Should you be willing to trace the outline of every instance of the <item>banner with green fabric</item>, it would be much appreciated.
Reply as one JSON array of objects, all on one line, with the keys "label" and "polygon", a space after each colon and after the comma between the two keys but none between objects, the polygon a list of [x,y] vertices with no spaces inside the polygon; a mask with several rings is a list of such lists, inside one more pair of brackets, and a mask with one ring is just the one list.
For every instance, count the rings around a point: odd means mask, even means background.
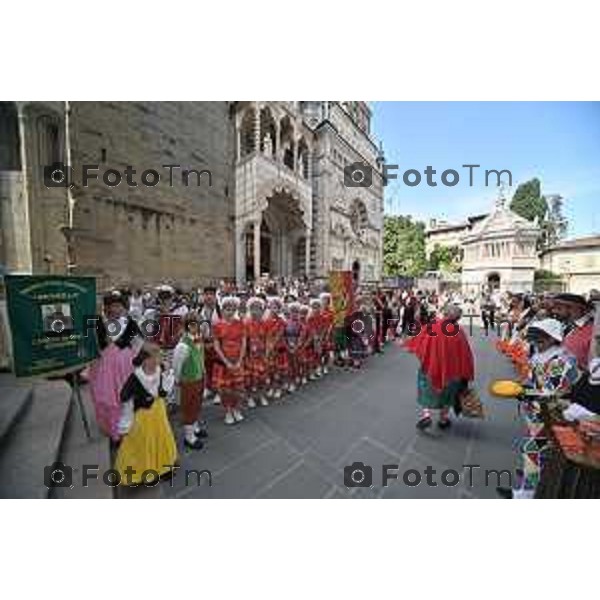
[{"label": "banner with green fabric", "polygon": [[96,280],[92,277],[82,277],[43,275],[5,275],[7,309],[12,339],[13,369],[17,377],[29,377],[66,374],[82,368],[98,356],[97,342],[92,321],[97,312],[96,303]]}]

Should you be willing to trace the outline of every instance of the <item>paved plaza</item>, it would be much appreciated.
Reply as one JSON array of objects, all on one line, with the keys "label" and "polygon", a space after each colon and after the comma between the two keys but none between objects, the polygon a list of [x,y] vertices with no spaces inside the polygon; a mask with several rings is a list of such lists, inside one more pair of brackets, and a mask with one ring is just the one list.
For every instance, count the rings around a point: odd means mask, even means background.
[{"label": "paved plaza", "polygon": [[[512,376],[512,367],[494,350],[492,337],[486,339],[477,328],[471,339],[476,354],[477,382],[488,414],[485,421],[456,420],[448,432],[435,428],[423,433],[416,431],[415,385],[417,362],[413,356],[394,345],[389,346],[384,356],[372,357],[361,373],[339,371],[276,404],[248,411],[246,422],[235,426],[225,426],[221,421],[220,407],[208,406],[205,413],[210,425],[210,436],[203,452],[183,452],[180,469],[172,482],[164,482],[154,489],[137,489],[125,494],[132,497],[227,498],[495,498],[496,475],[491,475],[486,487],[484,470],[512,469],[514,465],[513,440],[519,428],[514,402],[488,398],[487,388],[491,379]],[[345,488],[343,467],[357,461],[373,468],[372,488]],[[398,480],[383,488],[381,473],[383,464],[398,464]],[[462,473],[457,486],[443,485],[440,474],[448,468]],[[419,471],[423,477],[420,485],[412,487],[402,482],[402,474],[411,469]],[[185,469],[211,470],[212,487],[204,475],[198,487],[196,475],[190,475],[186,486]],[[428,486],[425,474],[427,466],[437,471],[431,477],[438,486]],[[478,465],[482,468],[464,469],[465,464]]]}]

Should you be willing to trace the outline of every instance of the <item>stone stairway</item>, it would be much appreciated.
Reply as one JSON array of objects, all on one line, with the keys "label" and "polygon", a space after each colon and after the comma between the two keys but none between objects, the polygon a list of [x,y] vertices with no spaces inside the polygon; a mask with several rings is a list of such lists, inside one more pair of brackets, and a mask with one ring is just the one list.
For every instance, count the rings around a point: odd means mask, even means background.
[{"label": "stone stairway", "polygon": [[[49,490],[44,483],[44,468],[56,462],[62,462],[73,465],[75,471],[73,483],[80,483],[75,481],[78,464],[100,464],[100,469],[107,468],[108,443],[94,430],[91,442],[85,436],[77,407],[71,401],[71,391],[66,382],[40,380],[32,383],[18,380],[8,374],[0,374],[0,498],[29,498],[33,499],[55,497],[111,497],[110,490],[100,483],[84,489],[77,485],[71,489]],[[88,405],[88,416],[93,422],[91,409]]]}]

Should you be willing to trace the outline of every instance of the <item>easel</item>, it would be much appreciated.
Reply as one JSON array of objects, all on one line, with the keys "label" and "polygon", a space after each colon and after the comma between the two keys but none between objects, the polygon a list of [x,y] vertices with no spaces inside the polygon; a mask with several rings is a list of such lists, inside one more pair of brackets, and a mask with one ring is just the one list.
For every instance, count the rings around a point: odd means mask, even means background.
[{"label": "easel", "polygon": [[85,408],[81,394],[80,381],[79,381],[82,370],[79,369],[65,375],[65,379],[71,388],[71,400],[70,398],[71,405],[76,404],[78,408],[85,433],[88,440],[92,438],[90,427]]}]

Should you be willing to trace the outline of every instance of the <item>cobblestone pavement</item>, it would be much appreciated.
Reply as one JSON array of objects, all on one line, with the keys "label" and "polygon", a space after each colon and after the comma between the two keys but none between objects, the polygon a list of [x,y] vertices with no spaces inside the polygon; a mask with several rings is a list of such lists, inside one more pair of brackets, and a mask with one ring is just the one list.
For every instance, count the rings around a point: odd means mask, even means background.
[{"label": "cobblestone pavement", "polygon": [[[246,421],[234,426],[224,426],[219,406],[206,406],[205,415],[209,421],[209,440],[202,452],[182,452],[181,468],[171,482],[163,482],[157,488],[133,490],[126,495],[133,497],[218,498],[495,498],[496,475],[491,474],[486,486],[485,470],[514,469],[512,442],[519,429],[514,402],[489,398],[487,388],[491,379],[512,376],[512,367],[494,350],[492,337],[486,338],[476,329],[471,339],[476,355],[477,383],[488,414],[483,422],[457,418],[450,430],[442,431],[435,427],[426,432],[417,432],[415,428],[416,414],[415,391],[417,360],[395,345],[389,346],[385,355],[371,357],[365,369],[358,373],[338,371],[275,404],[246,412]],[[356,461],[372,466],[372,487],[347,488],[344,484],[344,467]],[[382,486],[382,468],[384,464],[398,465],[397,481],[391,480],[387,487]],[[402,478],[407,470],[419,470],[421,483],[415,486],[407,485]],[[185,470],[211,471],[212,486],[208,486],[208,476],[189,475],[187,485]],[[454,486],[454,474],[446,473],[448,485],[442,482],[442,472],[449,469],[460,473],[460,481]],[[438,486],[428,485],[425,471],[429,466],[430,480]],[[411,473],[408,483],[414,483],[418,475]],[[468,464],[482,467],[464,468]],[[506,474],[501,483],[508,483]],[[182,434],[176,426],[178,439]]]}]

